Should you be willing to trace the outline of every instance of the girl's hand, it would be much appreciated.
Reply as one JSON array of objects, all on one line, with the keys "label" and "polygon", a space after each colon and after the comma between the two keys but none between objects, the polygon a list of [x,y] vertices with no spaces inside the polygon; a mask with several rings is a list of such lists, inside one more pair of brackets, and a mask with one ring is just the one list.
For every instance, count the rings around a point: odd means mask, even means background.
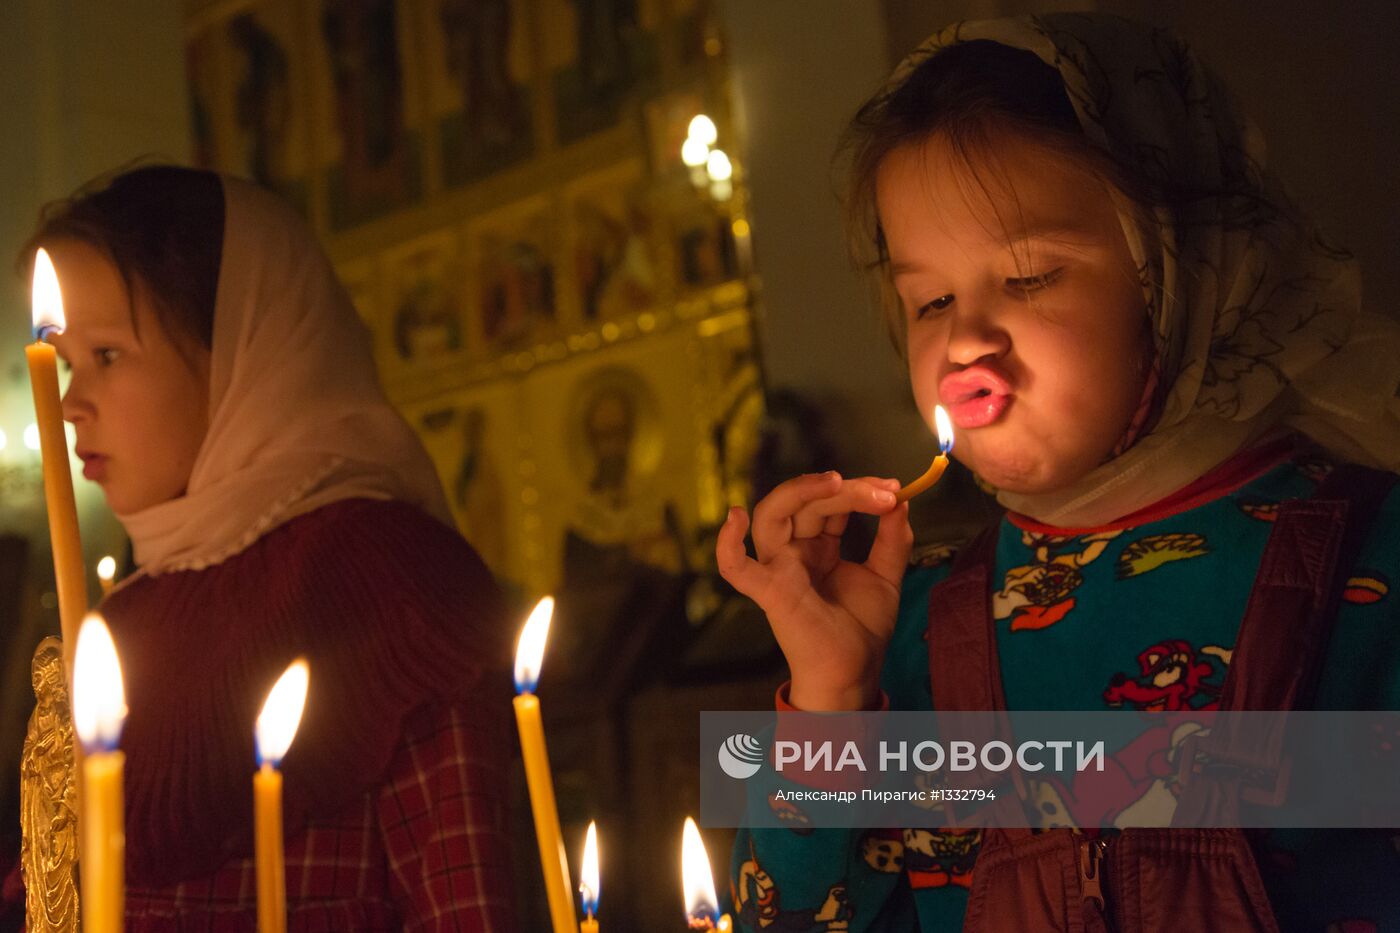
[{"label": "girl's hand", "polygon": [[[749,558],[743,545],[749,517],[741,507],[732,507],[718,535],[716,554],[721,576],[765,611],[775,636],[789,663],[792,677],[789,699],[796,708],[814,711],[865,709],[877,698],[879,669],[894,627],[901,585],[913,542],[907,503],[894,504],[899,481],[869,477],[845,481],[835,472],[802,476],[782,483],[755,506],[752,533],[758,559]],[[839,543],[852,511],[880,516],[877,534],[867,560],[861,564],[840,560]]]}]

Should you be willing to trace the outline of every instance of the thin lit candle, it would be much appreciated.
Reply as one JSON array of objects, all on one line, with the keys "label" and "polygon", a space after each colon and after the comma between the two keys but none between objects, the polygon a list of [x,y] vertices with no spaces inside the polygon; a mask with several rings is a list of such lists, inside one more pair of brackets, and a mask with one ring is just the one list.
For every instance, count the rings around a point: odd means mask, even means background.
[{"label": "thin lit candle", "polygon": [[124,868],[125,846],[123,784],[124,756],[117,746],[127,712],[119,659],[109,631],[101,616],[92,612],[84,620],[77,638],[74,663],[73,710],[75,730],[85,753],[83,763],[80,870],[82,927],[84,933],[120,933],[124,923]]},{"label": "thin lit candle", "polygon": [[73,654],[80,624],[88,608],[85,565],[83,560],[68,449],[62,413],[55,348],[45,341],[52,334],[62,334],[66,324],[60,288],[55,268],[47,252],[39,248],[35,257],[32,290],[32,305],[35,342],[27,346],[25,352],[31,379],[39,444],[42,455],[44,489],[54,564],[61,630],[68,671],[72,677]]},{"label": "thin lit candle", "polygon": [[286,926],[285,861],[282,810],[282,776],[277,767],[286,754],[300,724],[309,685],[309,670],[305,659],[294,660],[272,688],[257,719],[255,734],[259,767],[254,776],[255,822],[255,854],[258,924],[259,933],[284,933]]},{"label": "thin lit candle", "polygon": [[687,925],[689,930],[728,931],[733,927],[729,914],[720,914],[710,862],[697,826],[692,818],[687,817],[683,828],[682,851],[682,884],[685,900]]},{"label": "thin lit candle", "polygon": [[927,471],[917,479],[900,489],[896,494],[896,503],[906,501],[933,486],[942,476],[948,465],[948,453],[952,448],[954,438],[952,424],[943,406],[937,404],[934,411],[934,418],[939,441],[940,453],[935,457]]},{"label": "thin lit candle", "polygon": [[599,923],[595,916],[598,907],[600,888],[600,869],[596,822],[590,821],[587,830],[581,865],[581,881],[579,889],[585,918],[580,925],[580,933],[599,933]]},{"label": "thin lit candle", "polygon": [[579,929],[571,888],[566,854],[561,835],[552,779],[548,761],[539,702],[535,694],[554,605],[553,597],[543,597],[531,613],[520,634],[515,659],[515,683],[517,691],[514,705],[552,926],[554,933],[574,933]]}]

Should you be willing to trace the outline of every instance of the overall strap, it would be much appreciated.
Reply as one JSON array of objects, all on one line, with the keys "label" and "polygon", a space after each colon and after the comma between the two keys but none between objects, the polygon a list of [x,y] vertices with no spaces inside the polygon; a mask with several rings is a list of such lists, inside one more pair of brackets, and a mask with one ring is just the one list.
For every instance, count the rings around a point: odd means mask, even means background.
[{"label": "overall strap", "polygon": [[[990,605],[990,582],[995,564],[995,551],[1000,529],[999,519],[961,549],[948,578],[933,588],[930,597],[929,660],[932,694],[940,730],[981,743],[994,739],[1011,740]],[[984,829],[983,845],[998,839],[1009,841],[1030,836],[1030,829],[1018,825],[1025,790],[1018,778],[989,804],[979,805],[971,815],[959,816],[951,804],[944,805],[945,826],[996,825],[997,829]],[[994,788],[1005,776],[976,769],[960,776],[960,786],[971,788]],[[991,721],[979,713],[1003,711]]]},{"label": "overall strap", "polygon": [[1000,524],[999,519],[961,549],[954,562],[949,577],[932,588],[929,600],[929,664],[934,710],[987,711],[1005,709],[1005,704],[990,605],[990,583],[995,567],[995,553]]},{"label": "overall strap", "polygon": [[1375,516],[1397,477],[1391,473],[1344,463],[1335,467],[1310,499],[1287,500],[1281,506],[1264,551],[1237,638],[1221,696],[1221,710],[1290,710],[1311,702],[1345,584],[1360,555]]},{"label": "overall strap", "polygon": [[[1238,825],[1241,801],[1277,805],[1287,795],[1288,771],[1285,749],[1287,717],[1281,713],[1311,705],[1346,580],[1356,564],[1375,516],[1396,479],[1394,474],[1347,464],[1336,466],[1311,498],[1283,502],[1267,542],[1240,627],[1221,695],[1221,711],[1280,711],[1279,716],[1256,718],[1248,724],[1221,719],[1183,754],[1181,775],[1186,781],[1172,820],[1177,825]],[[1213,765],[1203,768],[1202,756]]]}]

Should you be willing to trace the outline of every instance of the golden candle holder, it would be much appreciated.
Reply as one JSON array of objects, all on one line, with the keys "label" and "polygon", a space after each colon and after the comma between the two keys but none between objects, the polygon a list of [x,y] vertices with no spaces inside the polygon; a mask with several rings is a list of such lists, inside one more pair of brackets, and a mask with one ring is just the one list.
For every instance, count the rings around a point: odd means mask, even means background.
[{"label": "golden candle holder", "polygon": [[21,758],[21,862],[26,891],[27,930],[31,933],[76,933],[79,928],[79,899],[76,870],[79,854],[78,819],[78,786],[73,725],[62,643],[50,636],[41,641],[34,654],[31,669],[36,706],[30,718]]}]

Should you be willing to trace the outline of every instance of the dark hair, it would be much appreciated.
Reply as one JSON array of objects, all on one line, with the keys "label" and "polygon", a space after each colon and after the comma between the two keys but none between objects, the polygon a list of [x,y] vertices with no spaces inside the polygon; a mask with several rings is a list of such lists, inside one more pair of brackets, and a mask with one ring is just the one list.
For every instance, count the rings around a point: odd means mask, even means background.
[{"label": "dark hair", "polygon": [[122,276],[130,295],[142,287],[149,296],[161,326],[178,347],[212,348],[214,314],[224,233],[225,202],[222,182],[216,173],[168,165],[142,166],[89,184],[69,198],[44,206],[37,229],[21,250],[19,263],[22,274],[31,268],[35,250],[57,239],[73,239],[90,245],[112,261]]},{"label": "dark hair", "polygon": [[954,155],[981,185],[978,162],[995,162],[998,141],[1011,134],[1033,139],[1120,191],[1143,222],[1151,222],[1151,207],[1166,200],[1148,181],[1115,160],[1084,134],[1057,70],[1034,53],[989,40],[972,40],[945,47],[923,62],[894,91],[875,96],[856,113],[843,136],[841,152],[850,159],[845,204],[849,248],[858,266],[878,273],[883,310],[892,341],[902,352],[906,325],[890,280],[889,258],[876,207],[876,176],[881,163],[893,150],[938,136],[947,140]]}]

